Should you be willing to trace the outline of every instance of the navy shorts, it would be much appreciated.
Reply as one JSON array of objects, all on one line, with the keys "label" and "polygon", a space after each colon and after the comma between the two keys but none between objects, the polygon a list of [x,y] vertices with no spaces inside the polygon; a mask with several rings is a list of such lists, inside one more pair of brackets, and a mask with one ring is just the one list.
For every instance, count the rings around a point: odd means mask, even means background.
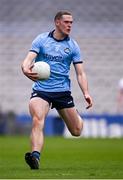
[{"label": "navy shorts", "polygon": [[31,93],[31,98],[38,97],[42,98],[43,99],[49,103],[50,106],[51,104],[51,108],[56,108],[58,110],[66,108],[69,108],[74,107],[74,103],[73,98],[71,95],[71,92],[70,91],[60,92],[49,92],[39,91],[33,90],[32,95]]}]

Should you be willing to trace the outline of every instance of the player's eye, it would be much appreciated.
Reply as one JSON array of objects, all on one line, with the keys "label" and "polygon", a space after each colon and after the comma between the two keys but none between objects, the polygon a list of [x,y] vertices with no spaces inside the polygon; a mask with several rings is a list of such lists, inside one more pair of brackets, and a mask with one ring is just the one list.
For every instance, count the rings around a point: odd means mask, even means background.
[{"label": "player's eye", "polygon": [[72,24],[74,22],[72,21],[64,21],[66,24],[70,24],[68,23]]}]

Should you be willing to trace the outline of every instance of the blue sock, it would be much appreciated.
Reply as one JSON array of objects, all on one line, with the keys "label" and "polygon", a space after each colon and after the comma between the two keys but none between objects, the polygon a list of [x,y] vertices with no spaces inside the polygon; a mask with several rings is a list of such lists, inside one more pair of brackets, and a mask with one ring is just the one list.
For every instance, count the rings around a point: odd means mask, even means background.
[{"label": "blue sock", "polygon": [[40,153],[37,151],[33,151],[32,153],[32,157],[33,156],[39,160],[40,160]]}]

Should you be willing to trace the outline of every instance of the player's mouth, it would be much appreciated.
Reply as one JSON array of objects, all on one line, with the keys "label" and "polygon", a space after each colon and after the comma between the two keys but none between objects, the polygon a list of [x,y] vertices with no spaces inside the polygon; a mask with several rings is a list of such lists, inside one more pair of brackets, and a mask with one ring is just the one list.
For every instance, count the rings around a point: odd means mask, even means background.
[{"label": "player's mouth", "polygon": [[69,29],[65,30],[69,33],[70,33],[71,29]]}]

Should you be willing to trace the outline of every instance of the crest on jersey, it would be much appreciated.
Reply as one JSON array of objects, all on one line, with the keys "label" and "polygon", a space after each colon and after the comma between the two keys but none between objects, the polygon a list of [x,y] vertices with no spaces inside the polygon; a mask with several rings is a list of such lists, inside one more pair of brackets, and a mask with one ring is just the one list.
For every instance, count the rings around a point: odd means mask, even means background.
[{"label": "crest on jersey", "polygon": [[71,50],[69,48],[65,48],[64,51],[66,54],[70,54]]}]

